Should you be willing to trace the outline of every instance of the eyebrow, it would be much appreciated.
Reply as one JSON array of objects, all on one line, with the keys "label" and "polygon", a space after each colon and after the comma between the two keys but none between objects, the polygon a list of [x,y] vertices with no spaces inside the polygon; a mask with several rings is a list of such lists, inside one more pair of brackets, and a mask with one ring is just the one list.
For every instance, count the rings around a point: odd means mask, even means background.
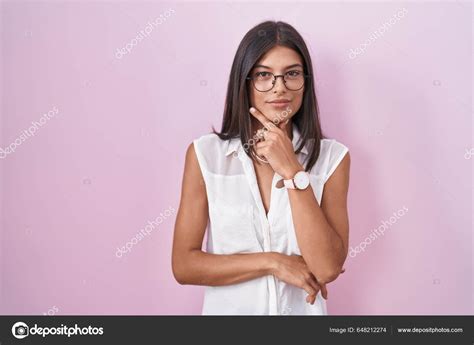
[{"label": "eyebrow", "polygon": [[[303,66],[301,64],[297,63],[295,64],[293,64],[286,67],[285,70],[288,69],[295,67],[299,67],[303,68]],[[259,67],[268,69],[272,69],[271,67],[259,64],[257,65],[255,65],[254,68],[259,68]]]}]

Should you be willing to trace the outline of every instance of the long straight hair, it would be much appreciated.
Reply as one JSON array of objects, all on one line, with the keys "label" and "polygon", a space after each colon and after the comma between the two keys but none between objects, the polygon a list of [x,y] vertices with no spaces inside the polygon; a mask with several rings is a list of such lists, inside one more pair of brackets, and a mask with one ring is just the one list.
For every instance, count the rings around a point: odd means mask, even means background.
[{"label": "long straight hair", "polygon": [[[324,138],[319,119],[319,109],[315,93],[312,63],[306,44],[300,34],[290,25],[284,22],[266,21],[249,30],[240,43],[233,61],[228,84],[221,131],[217,132],[212,126],[213,133],[223,140],[229,140],[233,138],[240,138],[243,145],[252,139],[249,94],[250,83],[246,79],[256,63],[262,56],[275,46],[285,46],[295,51],[301,56],[303,61],[304,73],[309,75],[305,82],[302,105],[298,111],[291,119],[294,127],[296,125],[301,135],[301,143],[295,153],[299,153],[306,144],[308,149],[308,156],[306,160],[305,170],[309,172],[318,159],[320,150],[320,141]],[[250,159],[254,159],[249,150],[245,150]]]}]

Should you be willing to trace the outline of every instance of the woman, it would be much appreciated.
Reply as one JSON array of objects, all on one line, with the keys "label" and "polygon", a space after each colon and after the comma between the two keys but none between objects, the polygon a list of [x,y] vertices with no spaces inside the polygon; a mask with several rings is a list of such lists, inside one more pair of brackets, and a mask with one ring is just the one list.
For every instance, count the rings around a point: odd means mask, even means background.
[{"label": "woman", "polygon": [[[343,265],[347,255],[349,226],[346,201],[348,192],[350,159],[347,147],[333,139],[324,138],[320,127],[311,59],[303,39],[293,27],[283,22],[266,21],[250,30],[239,45],[231,70],[226,99],[222,129],[195,139],[187,149],[180,206],[177,217],[173,242],[172,265],[174,276],[180,284],[206,285],[202,314],[286,315],[326,315],[327,284],[336,279],[343,271]],[[207,227],[207,251],[202,251],[202,245]]]}]

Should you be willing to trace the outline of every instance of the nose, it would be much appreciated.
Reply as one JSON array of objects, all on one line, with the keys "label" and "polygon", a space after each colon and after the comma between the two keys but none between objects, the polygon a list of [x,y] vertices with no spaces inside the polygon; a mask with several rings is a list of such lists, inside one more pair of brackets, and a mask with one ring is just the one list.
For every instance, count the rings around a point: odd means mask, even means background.
[{"label": "nose", "polygon": [[[273,90],[276,91],[286,91],[286,87],[284,83],[284,76],[282,75],[277,75],[279,76],[275,76],[275,78]],[[279,80],[279,79],[281,79],[280,83]]]}]

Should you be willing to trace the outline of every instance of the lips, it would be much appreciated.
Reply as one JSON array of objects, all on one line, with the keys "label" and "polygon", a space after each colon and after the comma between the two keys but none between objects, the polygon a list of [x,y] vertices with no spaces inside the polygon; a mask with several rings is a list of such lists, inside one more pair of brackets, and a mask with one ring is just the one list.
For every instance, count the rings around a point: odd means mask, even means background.
[{"label": "lips", "polygon": [[278,99],[270,101],[267,103],[276,104],[286,104],[290,102],[289,100],[285,99]]},{"label": "lips", "polygon": [[278,110],[279,111],[288,107],[290,103],[290,101],[286,99],[278,99],[268,102],[269,106],[270,106]]}]

